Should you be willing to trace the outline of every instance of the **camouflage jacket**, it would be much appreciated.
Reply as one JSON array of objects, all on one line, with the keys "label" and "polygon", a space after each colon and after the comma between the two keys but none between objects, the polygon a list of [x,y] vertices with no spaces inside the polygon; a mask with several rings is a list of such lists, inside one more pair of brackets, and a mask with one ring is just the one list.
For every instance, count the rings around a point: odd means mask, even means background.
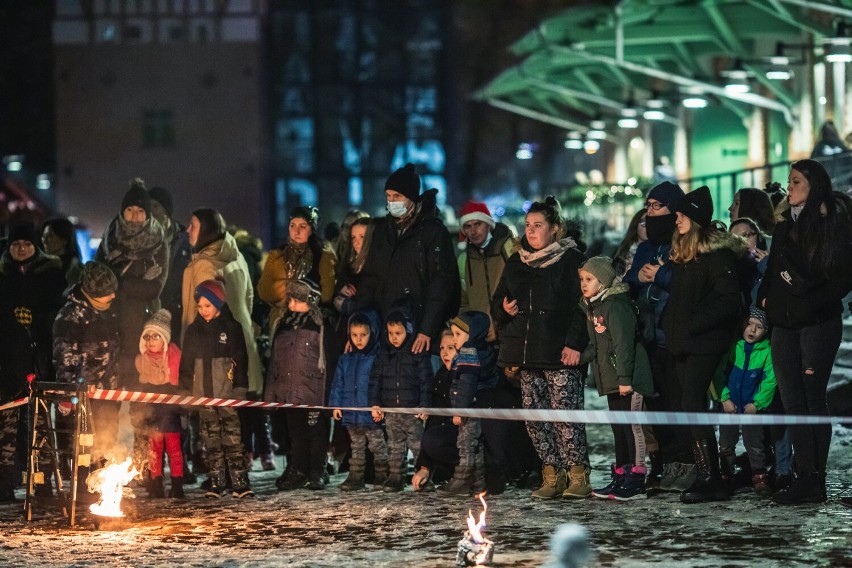
[{"label": "camouflage jacket", "polygon": [[57,382],[74,383],[78,377],[82,377],[87,384],[103,388],[114,389],[118,383],[116,360],[119,345],[117,327],[110,312],[99,312],[93,308],[77,285],[70,292],[66,303],[60,310],[54,323],[53,332],[53,358]]}]

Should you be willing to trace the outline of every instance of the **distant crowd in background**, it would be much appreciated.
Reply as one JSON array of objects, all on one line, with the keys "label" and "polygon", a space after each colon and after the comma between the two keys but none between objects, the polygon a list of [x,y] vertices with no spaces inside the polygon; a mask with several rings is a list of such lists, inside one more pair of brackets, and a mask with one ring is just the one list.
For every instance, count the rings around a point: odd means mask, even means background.
[{"label": "distant crowd in background", "polygon": [[[526,422],[430,415],[428,408],[584,409],[587,385],[595,388],[611,410],[652,410],[699,413],[828,415],[826,388],[841,339],[844,299],[852,288],[852,198],[833,189],[831,173],[816,159],[794,162],[785,186],[738,189],[730,206],[730,224],[712,219],[714,207],[708,187],[686,192],[669,180],[652,187],[616,250],[586,247],[581,225],[564,217],[558,200],[550,196],[529,206],[520,232],[496,220],[483,203],[469,202],[460,210],[458,238],[445,227],[432,189],[425,191],[412,163],[392,173],[385,184],[387,215],[375,219],[358,209],[322,228],[318,209],[302,205],[289,211],[289,240],[268,251],[244,230],[228,226],[220,211],[195,209],[184,226],[176,220],[170,192],[133,179],[91,262],[82,263],[73,225],[66,219],[10,227],[0,259],[0,403],[26,394],[27,376],[100,388],[267,401],[326,407],[273,411],[128,403],[134,443],[129,451],[150,497],[186,498],[185,487],[202,481],[198,495],[250,497],[250,471],[276,469],[276,453],[286,466],[275,484],[280,491],[326,489],[332,472],[349,470],[339,490],[434,491],[450,496],[503,492],[507,486],[530,489],[533,499],[640,499],[656,492],[678,492],[684,504],[723,500],[740,491],[753,491],[783,505],[824,502],[832,426],[746,427],[612,425],[614,452],[606,481],[593,487],[585,424],[562,422]],[[0,501],[13,501],[27,453],[31,414],[24,406],[0,413]],[[92,400],[92,469],[118,456],[119,402]],[[38,467],[85,480],[91,469],[43,456]],[[71,429],[76,408],[54,403],[55,423]],[[840,138],[827,129],[814,153],[834,154]],[[35,492],[53,494],[50,474]],[[73,442],[66,432],[56,442],[66,449]],[[735,453],[741,437],[746,453]],[[51,435],[40,422],[39,436]]]}]

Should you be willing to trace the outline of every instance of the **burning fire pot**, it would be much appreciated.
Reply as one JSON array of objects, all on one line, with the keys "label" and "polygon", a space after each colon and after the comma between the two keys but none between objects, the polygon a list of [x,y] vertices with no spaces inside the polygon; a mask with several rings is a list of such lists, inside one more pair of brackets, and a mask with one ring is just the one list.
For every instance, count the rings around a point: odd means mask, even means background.
[{"label": "burning fire pot", "polygon": [[468,529],[458,544],[456,563],[456,567],[479,566],[489,566],[493,560],[494,550],[493,542],[482,535],[482,530],[486,525],[485,519],[487,508],[487,504],[484,499],[484,492],[477,495],[484,508],[479,516],[479,521],[475,520],[470,510],[467,520]]},{"label": "burning fire pot", "polygon": [[125,486],[134,478],[140,474],[129,457],[120,463],[111,463],[90,473],[87,480],[87,485],[90,492],[102,494],[99,501],[91,505],[89,509],[93,516],[96,529],[101,530],[122,530],[130,526],[124,513],[121,509],[121,502],[125,494],[129,497],[135,497],[131,489]]}]

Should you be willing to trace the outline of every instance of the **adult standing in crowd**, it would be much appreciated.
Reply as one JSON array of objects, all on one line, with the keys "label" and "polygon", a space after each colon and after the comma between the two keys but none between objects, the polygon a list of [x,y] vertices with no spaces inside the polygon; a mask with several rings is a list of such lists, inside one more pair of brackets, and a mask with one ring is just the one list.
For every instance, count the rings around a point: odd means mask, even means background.
[{"label": "adult standing in crowd", "polygon": [[148,191],[152,216],[163,226],[165,240],[170,250],[168,274],[160,298],[161,307],[171,312],[171,337],[178,343],[181,337],[182,299],[182,287],[184,271],[191,259],[192,249],[185,226],[181,225],[174,217],[174,209],[171,193],[162,187],[153,187]]},{"label": "adult standing in crowd", "polygon": [[768,193],[759,189],[751,188],[742,188],[735,193],[733,201],[728,210],[730,214],[731,222],[736,221],[741,218],[748,218],[754,221],[764,233],[771,234],[775,227],[776,222],[775,217],[774,207]]},{"label": "adult standing in crowd", "polygon": [[338,246],[339,254],[337,258],[336,293],[333,302],[335,308],[340,315],[336,334],[342,347],[348,340],[348,318],[353,313],[354,299],[360,285],[363,270],[372,237],[372,219],[368,216],[361,216],[351,223],[347,229],[346,220],[341,235],[341,242],[345,242],[347,246]]},{"label": "adult standing in crowd", "polygon": [[79,281],[82,268],[81,252],[76,237],[76,230],[73,224],[67,218],[54,218],[43,223],[41,240],[44,251],[48,254],[60,258],[65,275],[67,285],[71,286]]},{"label": "adult standing in crowd", "polygon": [[[151,202],[142,179],[134,177],[122,201],[119,215],[112,220],[106,229],[96,255],[96,260],[107,265],[117,277],[119,286],[113,308],[118,319],[119,333],[119,356],[118,360],[119,386],[135,388],[138,383],[138,375],[135,369],[135,358],[138,351],[138,339],[149,316],[159,309],[159,297],[168,275],[169,252],[162,226],[151,214]],[[148,455],[146,424],[148,409],[144,403],[130,403],[131,420],[134,430],[134,462],[141,471]]]},{"label": "adult standing in crowd", "polygon": [[[581,410],[584,404],[583,375],[578,367],[580,354],[588,343],[585,319],[579,304],[581,296],[578,270],[584,259],[573,238],[562,238],[564,226],[557,200],[550,195],[545,201],[533,203],[526,216],[524,236],[507,262],[491,306],[491,315],[497,326],[500,340],[499,365],[509,372],[520,372],[523,408],[570,410]],[[584,425],[560,422],[527,422],[527,429],[543,464],[543,485],[531,495],[536,498],[551,499],[556,497],[583,498],[591,494],[589,461]]]},{"label": "adult standing in crowd", "polygon": [[405,300],[410,304],[415,320],[415,339],[411,352],[418,353],[430,349],[431,341],[438,336],[444,323],[457,314],[460,300],[460,285],[452,241],[446,228],[438,215],[435,197],[438,191],[432,188],[421,194],[421,180],[413,164],[409,163],[391,174],[385,184],[388,215],[376,221],[360,285],[355,297],[357,307],[372,306],[385,318],[396,301]]},{"label": "adult standing in crowd", "polygon": [[332,301],[335,285],[335,255],[329,244],[321,239],[317,231],[320,215],[315,207],[299,206],[290,211],[289,238],[287,243],[270,252],[259,280],[257,290],[261,299],[270,305],[269,326],[269,338],[274,336],[275,329],[287,306],[288,299],[286,294],[287,284],[291,281],[307,278],[319,285],[321,290],[320,304],[327,304]]},{"label": "adult standing in crowd", "polygon": [[[118,386],[117,358],[119,345],[117,321],[110,309],[120,285],[112,269],[101,263],[93,261],[85,264],[81,276],[81,282],[73,287],[69,293],[65,304],[60,310],[53,325],[53,361],[57,381],[74,385],[81,377],[89,388],[114,389]],[[91,452],[93,465],[117,444],[119,402],[91,400],[91,407],[95,439]],[[82,477],[77,485],[85,487]]]},{"label": "adult standing in crowd", "polygon": [[[712,222],[713,205],[709,189],[705,186],[686,194],[675,207],[677,232],[673,240],[671,253],[672,269],[669,298],[663,317],[668,349],[675,358],[677,375],[681,384],[681,407],[684,412],[700,413],[709,411],[707,394],[716,369],[738,334],[740,319],[744,308],[736,273],[736,263],[746,247],[743,239],[718,228]],[[688,503],[721,500],[729,498],[728,489],[721,477],[717,442],[714,427],[707,425],[691,425],[693,455],[696,465],[696,479],[681,495],[681,502]]]},{"label": "adult standing in crowd", "polygon": [[[0,259],[0,328],[2,335],[0,342],[0,400],[5,402],[27,392],[27,376],[34,373],[39,380],[48,381],[53,380],[51,328],[54,318],[63,303],[62,294],[65,287],[65,278],[59,258],[42,253],[37,247],[38,237],[32,223],[21,223],[12,226],[8,235],[9,248]],[[16,452],[24,447],[23,440],[28,438],[28,407],[24,407],[0,412],[0,502],[14,500],[12,492],[18,478],[15,466]],[[19,453],[19,458],[26,455],[25,451]],[[19,432],[23,435],[18,439]]]},{"label": "adult standing in crowd", "polygon": [[[662,316],[669,298],[672,271],[671,254],[672,239],[676,229],[676,216],[674,211],[685,192],[676,184],[665,181],[652,188],[645,201],[645,226],[647,240],[637,247],[631,267],[622,280],[628,284],[639,311],[638,320],[641,340],[649,355],[656,396],[645,398],[648,410],[667,411],[681,411],[681,386],[677,374],[674,356],[667,350],[666,336],[662,326]],[[695,478],[690,435],[687,427],[679,426],[653,425],[652,432],[658,444],[658,452],[649,451],[651,467],[648,483],[650,489],[681,492],[691,486]]]},{"label": "adult standing in crowd", "polygon": [[[806,159],[793,163],[788,177],[788,200],[790,207],[775,230],[766,274],[758,294],[758,304],[765,309],[773,328],[771,342],[774,367],[785,412],[794,415],[827,416],[826,388],[842,335],[843,299],[852,287],[852,246],[849,225],[837,214],[830,176],[819,162]],[[773,500],[780,504],[816,503],[826,501],[825,474],[832,433],[831,425],[788,426],[794,453],[796,476],[791,486],[773,495]]]}]

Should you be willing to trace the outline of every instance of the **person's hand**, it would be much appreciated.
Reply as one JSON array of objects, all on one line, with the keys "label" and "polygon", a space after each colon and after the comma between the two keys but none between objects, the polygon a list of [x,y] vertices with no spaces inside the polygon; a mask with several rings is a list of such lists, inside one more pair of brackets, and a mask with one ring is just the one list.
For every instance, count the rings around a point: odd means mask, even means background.
[{"label": "person's hand", "polygon": [[373,417],[374,422],[379,422],[383,419],[384,415],[379,406],[372,406],[371,409],[372,419]]},{"label": "person's hand", "polygon": [[334,408],[332,412],[333,418],[336,420],[341,420],[342,418],[342,410],[338,408]]},{"label": "person's hand", "polygon": [[430,472],[426,467],[422,467],[412,476],[412,486],[415,491],[420,491],[426,484],[429,480],[430,476]]},{"label": "person's hand", "polygon": [[724,401],[723,400],[722,406],[723,404],[723,408],[726,413],[730,413],[732,414],[736,412],[736,407],[734,403],[729,399]]},{"label": "person's hand", "polygon": [[428,414],[424,413],[420,413],[415,415],[418,419],[425,422],[428,418]]},{"label": "person's hand", "polygon": [[655,278],[657,272],[661,266],[661,264],[652,264],[648,263],[643,266],[640,270],[638,277],[640,282],[645,283],[650,283],[654,282]]},{"label": "person's hand", "polygon": [[462,422],[462,417],[458,416],[453,416],[452,419],[454,425],[457,426],[461,426]]},{"label": "person's hand", "polygon": [[347,284],[340,289],[339,294],[340,294],[348,298],[353,298],[356,294],[356,287],[351,284]]},{"label": "person's hand", "polygon": [[752,403],[750,403],[745,406],[744,411],[745,414],[756,414],[757,412],[756,406]]},{"label": "person's hand", "polygon": [[562,364],[566,366],[575,366],[579,364],[580,358],[580,352],[576,350],[570,348],[566,346],[562,349],[561,360]]},{"label": "person's hand", "polygon": [[633,390],[632,386],[628,385],[619,385],[619,394],[622,396],[628,396],[632,394]]},{"label": "person's hand", "polygon": [[430,348],[431,341],[430,337],[422,333],[418,333],[412,346],[411,351],[413,353],[418,354],[424,351],[424,350],[428,352]]},{"label": "person's hand", "polygon": [[344,349],[344,353],[348,353],[352,352],[353,346],[352,348],[351,340],[348,340],[345,345]]},{"label": "person's hand", "polygon": [[763,250],[759,249],[755,249],[753,255],[754,259],[759,262],[760,261],[765,257],[768,255],[768,251]]},{"label": "person's hand", "polygon": [[504,298],[502,305],[503,308],[506,313],[513,317],[517,315],[519,311],[517,304],[517,300],[509,301],[507,297]]}]

